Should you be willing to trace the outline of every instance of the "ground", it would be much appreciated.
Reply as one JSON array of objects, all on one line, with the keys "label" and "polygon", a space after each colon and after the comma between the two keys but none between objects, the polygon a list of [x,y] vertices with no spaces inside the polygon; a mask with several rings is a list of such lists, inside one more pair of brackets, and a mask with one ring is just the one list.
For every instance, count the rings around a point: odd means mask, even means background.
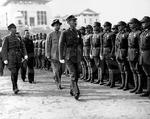
[{"label": "ground", "polygon": [[52,73],[47,71],[39,70],[35,70],[35,76],[36,84],[30,84],[27,82],[22,82],[19,75],[19,83],[18,81],[20,92],[18,95],[14,95],[11,88],[11,83],[9,74],[7,70],[4,71],[5,75],[2,77],[0,77],[0,119],[150,119],[150,100],[147,98],[142,98],[138,96],[140,95],[131,94],[127,91],[122,91],[115,88],[111,89],[107,87],[89,83],[81,81],[79,81],[79,86],[81,91],[81,95],[79,102],[69,95],[69,84],[70,80],[63,75],[62,82],[63,90],[57,90],[53,79],[52,78]]}]

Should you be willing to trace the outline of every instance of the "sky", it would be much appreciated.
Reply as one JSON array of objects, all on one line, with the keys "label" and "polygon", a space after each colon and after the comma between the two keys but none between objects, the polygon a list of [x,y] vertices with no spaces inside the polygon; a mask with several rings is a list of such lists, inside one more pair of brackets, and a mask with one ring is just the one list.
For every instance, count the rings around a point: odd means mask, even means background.
[{"label": "sky", "polygon": [[100,14],[100,22],[104,23],[105,21],[109,21],[113,23],[114,24],[121,20],[128,22],[131,18],[135,17],[139,19],[140,21],[143,17],[144,16],[150,16],[150,0],[52,0],[49,4],[50,7],[52,11],[52,15],[55,16],[59,15],[62,16],[70,14],[76,14],[82,12],[84,9],[89,8]]},{"label": "sky", "polygon": [[[109,21],[115,24],[119,21],[122,20],[127,22],[128,21],[132,18],[135,17],[139,19],[140,21],[143,17],[144,16],[150,16],[150,0],[52,0],[48,5],[51,11],[53,17],[58,15],[63,16],[71,14],[77,14],[88,8],[89,8],[100,14],[100,22],[103,23],[106,21]],[[0,4],[5,1],[6,0],[0,0]]]}]

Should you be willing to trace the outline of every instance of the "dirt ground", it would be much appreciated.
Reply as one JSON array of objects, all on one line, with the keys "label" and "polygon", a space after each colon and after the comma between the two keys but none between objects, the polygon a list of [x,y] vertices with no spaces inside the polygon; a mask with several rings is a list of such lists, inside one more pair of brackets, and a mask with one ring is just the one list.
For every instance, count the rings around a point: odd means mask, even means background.
[{"label": "dirt ground", "polygon": [[57,90],[53,79],[52,78],[52,73],[48,72],[49,71],[36,70],[36,77],[35,75],[36,84],[30,84],[27,82],[22,82],[19,75],[19,83],[18,81],[20,91],[18,95],[14,95],[11,88],[11,83],[9,74],[7,70],[5,72],[5,76],[0,77],[0,119],[150,119],[150,100],[147,98],[142,98],[138,96],[140,95],[131,94],[127,91],[122,91],[115,88],[111,89],[107,87],[89,83],[81,81],[79,81],[79,86],[81,91],[81,95],[79,101],[77,101],[72,97],[70,96],[69,91],[69,78],[63,76],[62,81],[63,90]]}]

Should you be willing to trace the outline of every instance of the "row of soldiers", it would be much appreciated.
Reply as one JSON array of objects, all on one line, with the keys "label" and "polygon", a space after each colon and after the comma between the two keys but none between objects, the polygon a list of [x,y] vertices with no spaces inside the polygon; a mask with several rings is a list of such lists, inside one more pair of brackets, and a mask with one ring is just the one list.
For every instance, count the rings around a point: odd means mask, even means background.
[{"label": "row of soldiers", "polygon": [[[89,25],[85,27],[81,27],[80,31],[82,35],[83,43],[83,58],[81,63],[82,67],[82,75],[81,79],[85,81],[102,85],[110,86],[111,88],[115,87],[115,83],[118,76],[120,75],[119,81],[121,86],[117,89],[123,89],[124,91],[129,90],[129,85],[133,78],[134,85],[134,89],[130,90],[131,93],[141,94],[141,96],[149,96],[150,99],[150,59],[149,61],[150,55],[150,17],[146,16],[140,21],[136,18],[132,18],[127,24],[123,21],[118,22],[118,24],[113,26],[113,28],[111,22],[105,22],[102,28],[101,24],[99,22],[95,22],[93,26]],[[147,88],[146,92],[143,92],[144,87],[143,86],[144,82],[145,83],[147,84]],[[104,83],[106,76],[108,79],[104,85]],[[145,81],[144,79],[145,75],[147,80]],[[95,78],[96,74],[98,74],[97,78]],[[108,74],[107,76],[107,72],[108,70]],[[96,81],[94,80],[97,79]]]}]

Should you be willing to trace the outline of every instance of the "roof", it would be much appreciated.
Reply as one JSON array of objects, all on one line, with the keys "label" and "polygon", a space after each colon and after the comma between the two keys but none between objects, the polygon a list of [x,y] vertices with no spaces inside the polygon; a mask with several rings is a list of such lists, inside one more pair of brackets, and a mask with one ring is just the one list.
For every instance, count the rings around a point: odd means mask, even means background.
[{"label": "roof", "polygon": [[80,13],[75,16],[86,15],[99,15],[99,13],[97,13],[94,11],[88,8],[86,9]]},{"label": "roof", "polygon": [[51,1],[52,0],[6,0],[6,2],[4,2],[3,6],[7,6],[9,3],[32,3],[45,4]]}]

